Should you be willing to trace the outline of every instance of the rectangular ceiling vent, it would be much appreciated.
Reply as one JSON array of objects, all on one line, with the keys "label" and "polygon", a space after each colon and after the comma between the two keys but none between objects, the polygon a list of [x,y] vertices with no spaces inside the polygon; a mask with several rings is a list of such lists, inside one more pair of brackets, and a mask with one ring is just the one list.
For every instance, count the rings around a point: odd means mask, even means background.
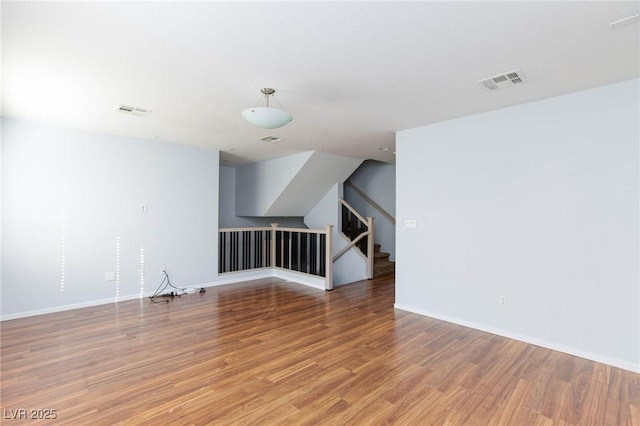
[{"label": "rectangular ceiling vent", "polygon": [[120,104],[116,107],[116,111],[122,112],[128,114],[138,116],[148,116],[151,112],[151,110],[143,108],[126,105],[122,104]]},{"label": "rectangular ceiling vent", "polygon": [[263,141],[271,143],[278,143],[284,141],[285,139],[275,137],[271,136],[265,136],[261,138],[258,139],[261,141]]},{"label": "rectangular ceiling vent", "polygon": [[496,90],[501,87],[506,86],[510,86],[524,82],[523,78],[519,70],[515,70],[494,76],[481,79],[476,82],[482,84],[484,88],[490,91]]}]

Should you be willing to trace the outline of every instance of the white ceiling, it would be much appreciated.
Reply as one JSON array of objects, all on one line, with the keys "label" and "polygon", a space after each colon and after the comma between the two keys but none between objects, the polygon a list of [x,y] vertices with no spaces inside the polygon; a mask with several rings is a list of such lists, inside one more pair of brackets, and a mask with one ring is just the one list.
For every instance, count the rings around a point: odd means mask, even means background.
[{"label": "white ceiling", "polygon": [[[639,2],[216,2],[2,2],[2,107],[4,116],[99,132],[220,149],[223,165],[237,165],[309,150],[393,162],[394,132],[400,130],[639,77],[640,62],[638,23],[612,30],[608,23],[639,12]],[[281,104],[295,119],[283,128],[272,130],[255,129],[240,116],[241,110],[256,105],[261,87],[273,87]],[[476,80],[519,68],[527,83],[491,92],[485,91]],[[120,103],[151,109],[149,117],[128,116],[113,109]],[[274,145],[256,140],[269,134],[285,140]]]}]

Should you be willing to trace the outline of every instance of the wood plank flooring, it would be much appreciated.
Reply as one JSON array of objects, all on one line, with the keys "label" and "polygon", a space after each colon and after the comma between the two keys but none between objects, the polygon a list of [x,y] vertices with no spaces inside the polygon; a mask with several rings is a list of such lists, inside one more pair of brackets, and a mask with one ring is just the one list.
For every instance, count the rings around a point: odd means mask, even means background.
[{"label": "wood plank flooring", "polygon": [[[1,392],[2,424],[110,425],[115,424],[171,425],[236,424],[268,425],[277,424],[341,425],[359,424],[437,425],[640,425],[640,375],[509,339],[393,309],[394,285],[392,277],[365,281],[324,292],[274,278],[206,289],[207,293],[184,296],[161,305],[145,299],[2,322],[1,327]],[[10,420],[16,410],[56,410],[56,420]]]}]

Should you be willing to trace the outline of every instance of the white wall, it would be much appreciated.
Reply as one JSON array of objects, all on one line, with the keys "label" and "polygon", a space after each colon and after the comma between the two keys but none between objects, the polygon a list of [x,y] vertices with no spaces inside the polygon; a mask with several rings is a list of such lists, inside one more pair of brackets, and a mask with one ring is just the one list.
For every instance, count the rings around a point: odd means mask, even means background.
[{"label": "white wall", "polygon": [[[343,196],[342,191],[342,183],[336,183],[308,214],[304,218],[305,224],[311,229],[323,229],[328,225],[333,225],[333,241],[332,250],[335,255],[349,243],[339,232],[341,209],[341,205],[339,199]],[[361,280],[366,279],[366,260],[358,253],[356,248],[352,248],[343,254],[333,265],[333,285],[337,286]]]},{"label": "white wall", "polygon": [[269,209],[269,215],[297,215],[304,216],[315,206],[336,183],[343,183],[357,168],[363,160],[350,157],[335,155],[314,151],[312,155],[297,174],[278,197],[276,201]]},{"label": "white wall", "polygon": [[[639,195],[639,80],[630,81],[401,132],[397,136],[397,240],[396,307],[494,332],[640,372]],[[417,229],[404,229],[403,220],[417,219]],[[498,296],[508,296],[508,308],[498,306]]]},{"label": "white wall", "polygon": [[[236,194],[236,169],[231,167],[224,167],[220,166],[219,193],[219,228],[245,227],[266,226],[270,226],[270,223],[279,223],[279,227],[290,227],[305,228],[304,222],[302,217],[254,217],[236,216],[235,212],[236,196],[243,197],[248,196],[242,192]],[[249,203],[246,199],[242,204]]]},{"label": "white wall", "polygon": [[[242,216],[265,216],[270,208],[312,155],[311,151],[274,159],[250,164],[236,168],[236,200],[235,214]],[[284,215],[297,216],[293,213]]]},{"label": "white wall", "polygon": [[[396,214],[396,190],[395,165],[372,160],[367,160],[349,177],[349,181],[379,205],[394,218]],[[375,242],[381,245],[381,251],[390,253],[390,259],[395,261],[395,225],[351,188],[347,184],[344,188],[345,200],[364,217],[374,217]]]},{"label": "white wall", "polygon": [[317,204],[331,187],[337,182],[343,183],[364,160],[312,151],[311,151],[243,166],[236,169],[236,203],[235,214],[242,216],[294,216],[303,217]]},{"label": "white wall", "polygon": [[[217,151],[137,139],[132,139],[61,129],[16,120],[2,119],[2,318],[6,318],[133,297],[155,290],[161,280],[160,267],[166,267],[174,284],[181,286],[197,286],[217,280],[218,171],[219,155]],[[119,261],[119,284],[105,281],[105,272],[117,271]],[[143,280],[138,277],[138,269],[145,269]],[[146,214],[141,212],[141,205],[149,206]],[[118,255],[116,246],[118,237],[120,242]]]}]

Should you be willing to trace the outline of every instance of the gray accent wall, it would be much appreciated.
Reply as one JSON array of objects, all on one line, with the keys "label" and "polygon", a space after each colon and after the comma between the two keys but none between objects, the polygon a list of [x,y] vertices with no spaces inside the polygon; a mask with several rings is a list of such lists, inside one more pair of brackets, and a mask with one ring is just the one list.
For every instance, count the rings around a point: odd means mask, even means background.
[{"label": "gray accent wall", "polygon": [[[511,337],[640,372],[639,196],[640,80],[633,80],[400,132],[397,136],[397,240],[396,307]],[[404,220],[416,220],[416,228],[405,228]],[[499,306],[499,296],[507,296],[507,306]]]},{"label": "gray accent wall", "polygon": [[[162,280],[161,268],[165,266],[176,286],[197,286],[217,280],[218,175],[219,151],[139,139],[125,138],[58,128],[10,119],[2,119],[2,257],[1,314],[4,318],[139,297],[155,290]],[[106,281],[107,274],[116,272],[117,280]]]}]

